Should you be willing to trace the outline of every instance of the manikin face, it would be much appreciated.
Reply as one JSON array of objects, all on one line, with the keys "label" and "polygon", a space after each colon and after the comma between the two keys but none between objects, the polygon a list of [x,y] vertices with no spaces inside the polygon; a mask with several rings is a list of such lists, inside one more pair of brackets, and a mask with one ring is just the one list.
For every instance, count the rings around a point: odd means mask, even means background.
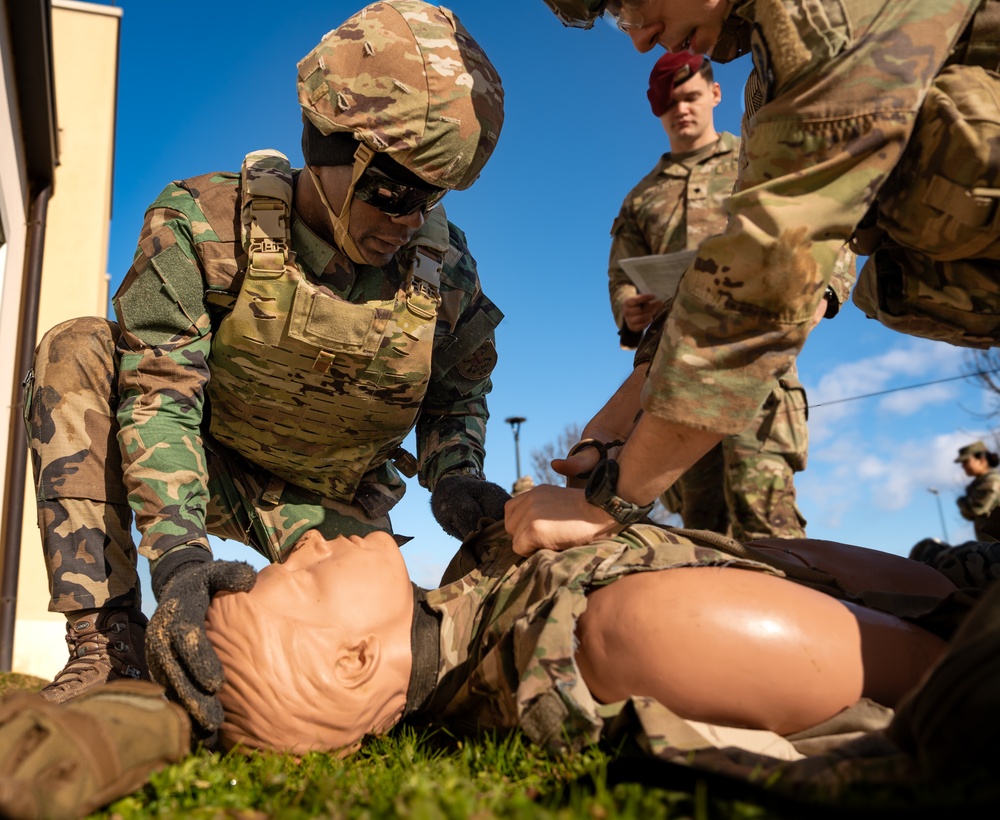
[{"label": "manikin face", "polygon": [[[405,563],[394,539],[385,532],[376,532],[363,537],[355,535],[326,540],[314,531],[309,531],[282,564],[271,565],[262,570],[251,593],[259,603],[288,613],[290,617],[319,625],[345,625],[364,622],[384,612],[383,601],[392,601],[401,594],[406,601],[405,611],[409,612],[412,602],[412,590]],[[295,606],[289,610],[288,604],[293,601]]]},{"label": "manikin face", "polygon": [[[349,232],[357,245],[367,264],[379,267],[387,265],[398,251],[407,244],[424,222],[424,212],[419,208],[408,214],[400,216],[389,216],[373,206],[354,197],[351,205]],[[337,213],[341,213],[354,170],[351,165],[339,166],[317,166],[312,169],[321,182],[330,205]],[[330,216],[324,213],[321,217],[310,220],[311,227],[329,241],[334,242],[333,228],[330,222]],[[325,223],[316,225],[316,220]]]},{"label": "manikin face", "polygon": [[225,683],[218,695],[226,715],[221,733],[225,746],[241,745],[298,753],[309,751],[338,751],[344,755],[356,749],[365,734],[384,732],[400,719],[405,705],[412,662],[410,642],[413,592],[402,556],[392,536],[382,533],[325,540],[317,531],[309,531],[284,563],[264,567],[250,592],[216,596],[209,610],[206,629],[224,667]]},{"label": "manikin face", "polygon": [[721,32],[723,23],[731,5],[731,0],[646,0],[642,2],[629,2],[623,2],[621,20],[625,23],[642,23],[637,26],[629,26],[627,33],[637,50],[644,53],[659,45],[671,52],[689,50],[697,54],[710,54]]},{"label": "manikin face", "polygon": [[670,140],[671,151],[677,153],[689,151],[702,147],[716,139],[713,121],[713,109],[721,101],[721,90],[719,84],[714,82],[710,83],[699,72],[672,91],[670,108],[659,118]]}]

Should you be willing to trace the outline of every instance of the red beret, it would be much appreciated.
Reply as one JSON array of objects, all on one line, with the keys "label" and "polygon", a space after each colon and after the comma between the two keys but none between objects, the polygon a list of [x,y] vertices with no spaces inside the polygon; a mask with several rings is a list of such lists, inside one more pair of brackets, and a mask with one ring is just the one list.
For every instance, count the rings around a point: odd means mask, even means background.
[{"label": "red beret", "polygon": [[674,87],[682,84],[692,77],[701,67],[706,57],[684,51],[676,53],[667,53],[659,58],[653,68],[649,78],[649,87],[647,94],[654,115],[660,117],[669,109]]}]

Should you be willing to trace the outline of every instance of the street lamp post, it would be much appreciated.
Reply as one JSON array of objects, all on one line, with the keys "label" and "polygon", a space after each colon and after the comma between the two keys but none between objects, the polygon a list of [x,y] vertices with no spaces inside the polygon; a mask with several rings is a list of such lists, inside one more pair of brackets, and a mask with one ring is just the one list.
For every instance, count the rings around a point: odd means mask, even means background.
[{"label": "street lamp post", "polygon": [[944,541],[946,544],[950,544],[945,524],[945,518],[944,520],[943,510],[940,499],[940,494],[938,488],[928,488],[928,492],[932,493],[936,498],[939,515],[940,520],[944,537]]},{"label": "street lamp post", "polygon": [[521,478],[521,473],[519,449],[519,433],[521,424],[528,419],[521,417],[513,416],[505,418],[505,422],[511,426],[513,432],[515,448],[516,479]]}]

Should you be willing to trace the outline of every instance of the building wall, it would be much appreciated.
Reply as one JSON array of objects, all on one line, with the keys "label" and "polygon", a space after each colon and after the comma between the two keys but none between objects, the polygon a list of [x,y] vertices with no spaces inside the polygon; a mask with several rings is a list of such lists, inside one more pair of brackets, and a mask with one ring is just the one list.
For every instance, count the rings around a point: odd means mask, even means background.
[{"label": "building wall", "polygon": [[17,348],[17,336],[21,303],[21,292],[25,259],[27,182],[20,135],[21,131],[8,25],[7,0],[0,0],[0,217],[4,238],[0,253],[0,387],[0,465],[0,500],[6,491],[6,468],[11,414],[12,410],[9,389],[15,378],[14,352]]},{"label": "building wall", "polygon": [[[39,334],[65,319],[86,315],[107,316],[109,278],[107,267],[112,197],[115,113],[121,8],[68,0],[52,0],[52,47],[60,152],[46,230],[39,317]],[[65,664],[65,617],[47,611],[49,596],[40,540],[36,527],[35,496],[30,480],[26,491],[14,644],[13,670],[50,678]]]}]

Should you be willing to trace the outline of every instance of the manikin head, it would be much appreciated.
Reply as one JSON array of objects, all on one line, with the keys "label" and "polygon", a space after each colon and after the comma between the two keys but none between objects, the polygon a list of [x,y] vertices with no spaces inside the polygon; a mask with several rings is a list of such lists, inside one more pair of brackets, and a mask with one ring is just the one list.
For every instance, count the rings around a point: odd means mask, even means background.
[{"label": "manikin head", "polygon": [[225,670],[225,683],[218,694],[226,715],[220,737],[226,749],[238,745],[289,752],[336,751],[345,756],[357,749],[364,734],[388,731],[403,715],[412,664],[410,637],[413,607],[413,589],[399,549],[391,536],[380,531],[366,536],[339,537],[329,542],[313,530],[306,532],[285,562],[261,569],[252,591],[215,596],[208,612],[206,630]]},{"label": "manikin head", "polygon": [[300,215],[323,237],[334,242],[354,263],[385,265],[422,224],[424,214],[447,190],[467,188],[475,181],[495,147],[503,121],[503,92],[499,75],[483,51],[450,10],[417,0],[385,0],[367,6],[328,34],[298,63],[298,95],[303,114],[304,197],[296,197]]},{"label": "manikin head", "polygon": [[665,54],[658,60],[651,71],[647,93],[653,114],[658,117],[669,139],[672,154],[687,153],[714,143],[719,138],[714,126],[713,111],[721,100],[721,87],[715,82],[711,63],[708,58],[684,52],[679,54]]}]

